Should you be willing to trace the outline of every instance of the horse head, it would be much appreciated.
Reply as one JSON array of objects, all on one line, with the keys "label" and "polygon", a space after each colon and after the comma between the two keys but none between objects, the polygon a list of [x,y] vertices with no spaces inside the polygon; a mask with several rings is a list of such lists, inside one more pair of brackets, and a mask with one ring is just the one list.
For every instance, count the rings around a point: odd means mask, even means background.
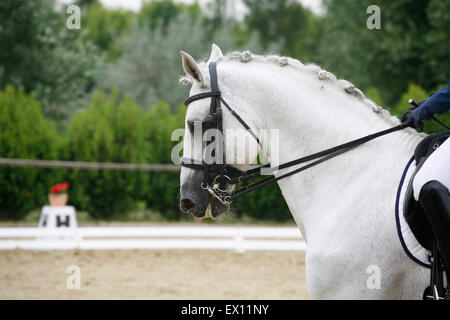
[{"label": "horse head", "polygon": [[[257,158],[258,150],[258,144],[256,136],[250,128],[255,128],[252,117],[246,117],[245,121],[239,116],[248,105],[245,95],[240,94],[242,90],[235,95],[233,91],[236,83],[227,82],[227,73],[224,68],[218,68],[223,55],[219,47],[213,43],[209,60],[205,63],[198,63],[188,54],[182,51],[181,55],[183,68],[186,74],[192,81],[190,96],[185,103],[188,107],[185,122],[185,132],[183,144],[183,159],[187,160],[191,165],[183,166],[180,176],[181,189],[180,194],[180,209],[186,213],[190,213],[199,218],[210,217],[214,218],[229,210],[230,206],[229,198],[235,186],[230,172],[244,170]],[[232,110],[228,105],[234,105]]]}]

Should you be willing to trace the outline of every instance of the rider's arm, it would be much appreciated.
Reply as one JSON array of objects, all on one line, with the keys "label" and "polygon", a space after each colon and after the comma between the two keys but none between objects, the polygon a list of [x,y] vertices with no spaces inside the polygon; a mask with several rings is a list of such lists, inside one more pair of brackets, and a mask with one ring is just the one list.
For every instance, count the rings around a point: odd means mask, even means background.
[{"label": "rider's arm", "polygon": [[450,84],[435,92],[431,97],[424,100],[420,103],[419,107],[412,111],[408,118],[409,121],[413,122],[416,127],[423,127],[422,120],[427,119],[431,119],[434,113],[441,114],[445,112],[450,110]]},{"label": "rider's arm", "polygon": [[428,107],[430,111],[434,113],[441,114],[445,112],[446,111],[450,110],[450,84],[439,90],[426,100],[425,105],[426,106]]}]

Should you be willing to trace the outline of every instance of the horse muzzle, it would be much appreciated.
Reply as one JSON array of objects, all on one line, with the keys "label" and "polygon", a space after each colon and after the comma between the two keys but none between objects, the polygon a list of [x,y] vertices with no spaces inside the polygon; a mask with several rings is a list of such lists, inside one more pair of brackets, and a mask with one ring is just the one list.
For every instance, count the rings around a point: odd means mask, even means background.
[{"label": "horse muzzle", "polygon": [[230,186],[218,183],[215,179],[208,179],[204,182],[205,172],[197,170],[192,170],[192,172],[186,180],[182,183],[180,191],[180,210],[185,213],[189,213],[198,218],[204,218],[208,217],[215,218],[230,209],[229,193],[225,190]]}]

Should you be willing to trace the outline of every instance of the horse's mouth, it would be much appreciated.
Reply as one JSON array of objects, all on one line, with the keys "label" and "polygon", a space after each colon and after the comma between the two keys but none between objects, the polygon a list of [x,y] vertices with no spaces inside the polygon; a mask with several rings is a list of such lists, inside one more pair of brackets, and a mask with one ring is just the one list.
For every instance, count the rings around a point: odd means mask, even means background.
[{"label": "horse's mouth", "polygon": [[191,180],[187,183],[182,185],[180,192],[180,208],[182,212],[189,214],[198,219],[210,218],[214,219],[229,211],[232,197],[233,186],[228,185],[224,186],[224,189],[219,189],[219,185],[215,185],[211,187],[207,184],[202,183],[200,189],[197,189],[196,185],[199,179],[196,182]]},{"label": "horse's mouth", "polygon": [[208,218],[215,219],[221,215],[229,211],[230,207],[229,205],[222,204],[220,201],[212,197],[211,197],[206,209],[203,213],[201,212],[191,212],[195,218],[203,219]]}]

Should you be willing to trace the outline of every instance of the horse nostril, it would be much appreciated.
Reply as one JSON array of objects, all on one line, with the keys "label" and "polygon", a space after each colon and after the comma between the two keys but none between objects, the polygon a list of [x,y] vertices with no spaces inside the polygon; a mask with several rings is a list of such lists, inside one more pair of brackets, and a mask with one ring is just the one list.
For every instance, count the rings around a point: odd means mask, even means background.
[{"label": "horse nostril", "polygon": [[195,203],[192,200],[188,199],[182,199],[180,203],[180,207],[183,212],[187,213],[187,212],[195,207]]}]

